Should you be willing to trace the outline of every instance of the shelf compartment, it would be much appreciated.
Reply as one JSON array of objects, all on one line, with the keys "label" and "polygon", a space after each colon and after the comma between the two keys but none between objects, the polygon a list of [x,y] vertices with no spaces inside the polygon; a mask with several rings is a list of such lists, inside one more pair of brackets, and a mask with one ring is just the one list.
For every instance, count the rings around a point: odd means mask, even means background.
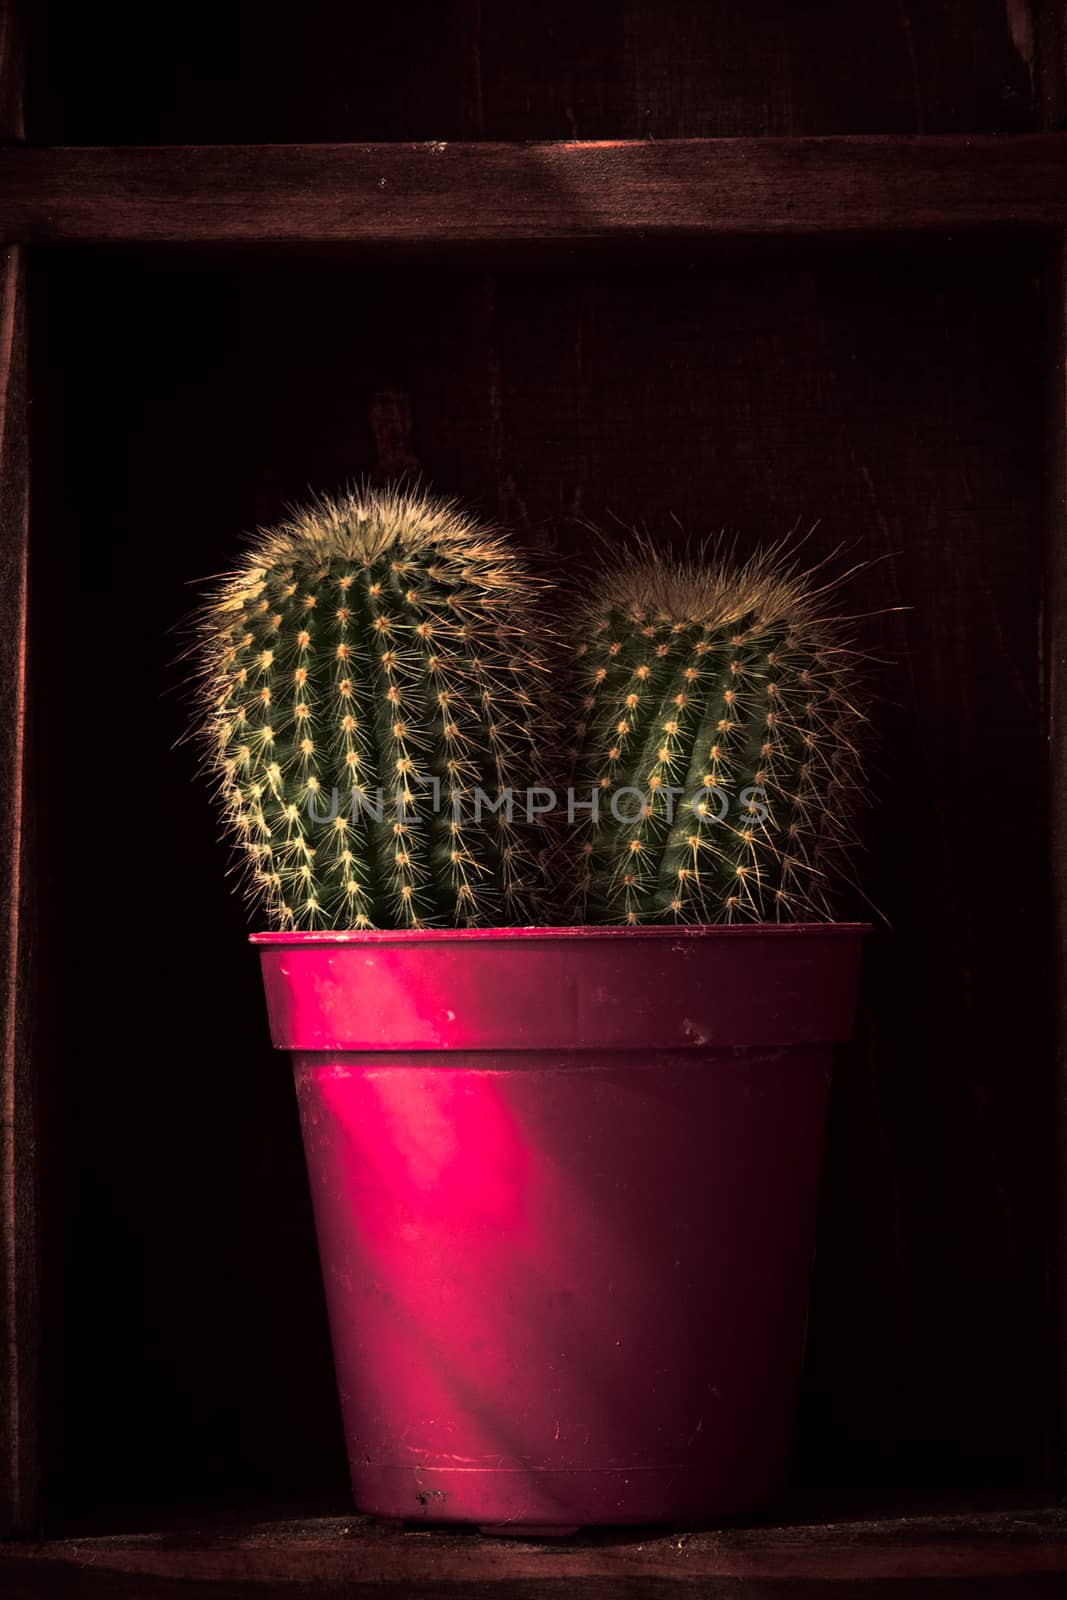
[{"label": "shelf compartment", "polygon": [[[53,855],[43,860],[37,959],[66,1008],[43,1008],[36,1059],[48,1118],[41,1141],[49,1284],[45,1344],[51,1381],[42,1432],[48,1510],[117,1525],[117,1509],[195,1494],[225,1505],[345,1503],[343,1454],[289,1065],[269,1048],[259,977],[206,794],[192,793],[174,628],[194,598],[188,581],[230,565],[241,532],[348,478],[416,476],[514,530],[549,567],[573,573],[589,560],[588,520],[621,539],[617,518],[665,540],[737,527],[742,550],[798,527],[806,559],[871,562],[846,587],[881,694],[863,886],[894,926],[873,936],[863,1022],[837,1078],[794,1482],[967,1493],[984,1485],[1019,1494],[1048,1492],[1057,1471],[1052,1409],[1056,1071],[1050,1043],[1056,973],[1043,958],[1049,926],[1040,624],[1048,575],[1042,373],[1055,271],[1047,250],[980,239],[812,259],[738,264],[698,245],[648,256],[612,251],[542,270],[355,263],[350,256],[78,248],[39,252],[35,268],[32,795],[41,840],[62,835],[73,771],[102,775],[78,791],[80,835],[111,840],[117,821],[110,766],[71,703],[70,654],[54,645],[122,618],[121,779],[134,787],[120,814],[129,891],[94,885],[92,941],[67,914],[79,895]],[[78,1018],[100,1015],[121,947],[130,1031],[88,1066]],[[991,805],[1025,836],[1028,869],[987,879]]]}]

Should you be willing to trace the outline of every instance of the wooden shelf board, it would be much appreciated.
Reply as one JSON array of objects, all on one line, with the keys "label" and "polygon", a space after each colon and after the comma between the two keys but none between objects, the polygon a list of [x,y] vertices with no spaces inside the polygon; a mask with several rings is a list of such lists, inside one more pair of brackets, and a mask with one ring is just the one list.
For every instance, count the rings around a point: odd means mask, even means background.
[{"label": "wooden shelf board", "polygon": [[1067,227],[1067,134],[1044,135],[785,138],[553,143],[541,144],[471,143],[56,148],[11,145],[0,149],[0,237],[11,242],[372,242],[440,245],[461,242],[581,241],[705,235],[772,236],[1016,227]]},{"label": "wooden shelf board", "polygon": [[0,1547],[0,1574],[5,1592],[32,1596],[35,1571],[56,1588],[41,1586],[40,1594],[66,1593],[79,1573],[101,1585],[106,1576],[114,1594],[157,1592],[143,1585],[165,1580],[225,1585],[319,1585],[327,1592],[359,1592],[359,1586],[388,1582],[416,1595],[429,1585],[524,1585],[507,1593],[551,1594],[589,1585],[595,1593],[627,1592],[633,1584],[672,1584],[709,1594],[708,1584],[743,1582],[746,1597],[806,1591],[809,1585],[895,1581],[912,1585],[946,1580],[1019,1580],[1067,1573],[1067,1520],[1058,1508],[1024,1511],[741,1528],[685,1533],[638,1529],[584,1534],[560,1542],[487,1537],[472,1532],[386,1527],[360,1516],[263,1523],[221,1529],[57,1540]]}]

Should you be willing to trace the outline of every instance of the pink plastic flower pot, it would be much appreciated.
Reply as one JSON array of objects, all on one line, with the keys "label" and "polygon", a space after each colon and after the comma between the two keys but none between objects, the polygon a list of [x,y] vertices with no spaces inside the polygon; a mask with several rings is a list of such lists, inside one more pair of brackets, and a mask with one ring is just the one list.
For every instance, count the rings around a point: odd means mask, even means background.
[{"label": "pink plastic flower pot", "polygon": [[832,1046],[852,1031],[863,926],[837,925],[257,935],[274,1044],[292,1053],[356,1504],[365,1511],[394,1518],[473,1522],[496,1531],[564,1531],[586,1524],[688,1521],[752,1509],[781,1490],[803,1344]]}]

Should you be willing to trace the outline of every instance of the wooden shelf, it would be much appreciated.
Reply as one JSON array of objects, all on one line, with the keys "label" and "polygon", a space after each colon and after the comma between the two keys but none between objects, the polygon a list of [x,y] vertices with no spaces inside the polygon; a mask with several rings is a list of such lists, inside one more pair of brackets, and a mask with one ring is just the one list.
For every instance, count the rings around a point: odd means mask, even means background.
[{"label": "wooden shelf", "polygon": [[750,138],[534,144],[470,143],[60,148],[10,146],[0,150],[0,236],[7,242],[371,242],[439,245],[462,242],[586,241],[699,235],[768,236],[1067,225],[1067,135],[785,138]]},{"label": "wooden shelf", "polygon": [[553,1542],[477,1536],[474,1532],[387,1528],[361,1517],[258,1523],[236,1527],[9,1545],[0,1549],[0,1576],[4,1590],[24,1600],[83,1592],[113,1596],[171,1593],[169,1583],[194,1581],[211,1585],[212,1596],[282,1592],[285,1585],[313,1585],[315,1595],[389,1591],[408,1595],[461,1592],[480,1592],[499,1584],[501,1593],[534,1597],[585,1592],[591,1594],[717,1593],[722,1580],[730,1590],[742,1579],[748,1598],[825,1592],[825,1584],[855,1584],[890,1579],[907,1584],[908,1596],[944,1593],[944,1580],[1002,1582],[1005,1593],[1016,1594],[1019,1581],[1054,1586],[1054,1575],[1067,1573],[1067,1521],[1058,1509],[1028,1511],[730,1529],[715,1532],[671,1533],[628,1529]]}]

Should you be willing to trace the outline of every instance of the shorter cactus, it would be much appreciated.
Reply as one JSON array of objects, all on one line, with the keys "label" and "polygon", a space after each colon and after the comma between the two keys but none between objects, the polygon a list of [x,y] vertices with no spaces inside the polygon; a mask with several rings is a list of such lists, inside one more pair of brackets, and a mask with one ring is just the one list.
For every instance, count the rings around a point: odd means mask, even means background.
[{"label": "shorter cactus", "polygon": [[532,863],[521,821],[499,797],[533,782],[536,742],[531,714],[540,690],[541,663],[533,643],[534,584],[506,540],[477,526],[453,506],[412,493],[367,491],[320,502],[253,540],[238,570],[225,579],[196,619],[201,677],[200,726],[227,827],[244,852],[252,894],[278,927],[339,929],[400,928],[523,922],[527,916]]},{"label": "shorter cactus", "polygon": [[855,736],[863,717],[855,705],[853,656],[839,626],[823,617],[824,592],[775,549],[738,567],[717,550],[705,562],[675,564],[644,549],[600,580],[575,629],[574,796],[597,810],[580,812],[573,839],[576,921],[636,923],[800,920],[829,917],[834,870],[839,871],[859,788]]}]

